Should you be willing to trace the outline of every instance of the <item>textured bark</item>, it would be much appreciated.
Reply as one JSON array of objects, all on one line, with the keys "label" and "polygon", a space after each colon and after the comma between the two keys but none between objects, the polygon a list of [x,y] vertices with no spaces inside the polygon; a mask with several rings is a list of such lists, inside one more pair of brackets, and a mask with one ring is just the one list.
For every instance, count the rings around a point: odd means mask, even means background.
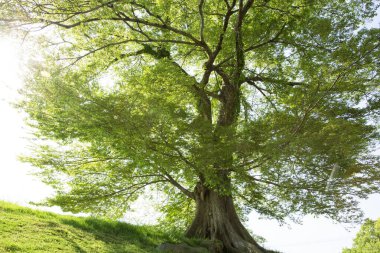
[{"label": "textured bark", "polygon": [[232,196],[224,196],[212,190],[205,187],[200,183],[196,186],[196,214],[192,224],[189,228],[186,234],[187,237],[195,237],[218,241],[222,241],[223,247],[215,247],[210,250],[214,253],[263,253],[268,252],[259,246],[241,223],[234,206]]},{"label": "textured bark", "polygon": [[[207,239],[214,241],[221,241],[223,246],[212,249],[213,253],[266,253],[267,251],[258,245],[242,224],[237,214],[234,205],[232,195],[223,195],[218,191],[208,188],[203,184],[204,175],[200,174],[200,181],[196,187],[194,193],[194,198],[196,202],[196,214],[194,219],[186,234],[189,237],[195,237]],[[233,9],[236,3],[238,3],[238,17],[235,24],[235,44],[236,56],[235,68],[231,76],[229,76],[219,69],[214,69],[222,76],[223,82],[223,86],[218,97],[220,102],[219,112],[216,126],[213,136],[215,143],[223,146],[223,140],[230,140],[233,136],[233,129],[230,128],[237,121],[240,111],[240,88],[243,68],[245,63],[244,58],[244,48],[242,36],[242,29],[244,17],[254,1],[249,0],[244,4],[244,0],[240,0],[234,3],[229,11]],[[230,193],[231,187],[231,183],[229,178],[230,170],[228,169],[231,165],[233,154],[223,154],[217,165],[213,164],[216,173],[221,182],[219,189],[223,189]],[[209,99],[201,99],[198,111],[205,121],[212,125],[212,107]],[[209,61],[207,62],[205,75],[202,79],[202,87],[208,83],[208,79],[210,74],[213,69],[213,63],[217,54],[220,49],[216,48],[215,54],[210,55]]]}]

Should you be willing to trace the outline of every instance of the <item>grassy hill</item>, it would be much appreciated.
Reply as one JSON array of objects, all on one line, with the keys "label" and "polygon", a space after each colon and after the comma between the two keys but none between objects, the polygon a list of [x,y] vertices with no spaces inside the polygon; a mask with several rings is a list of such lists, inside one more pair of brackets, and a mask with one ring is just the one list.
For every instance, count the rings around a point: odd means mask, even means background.
[{"label": "grassy hill", "polygon": [[173,241],[174,239],[160,231],[157,228],[148,226],[136,226],[120,222],[108,221],[92,218],[85,218],[59,215],[53,213],[38,211],[1,201],[0,202],[0,252],[63,252],[67,253],[72,252],[87,253],[100,252],[124,252],[132,253],[155,252],[156,246],[164,242]]}]

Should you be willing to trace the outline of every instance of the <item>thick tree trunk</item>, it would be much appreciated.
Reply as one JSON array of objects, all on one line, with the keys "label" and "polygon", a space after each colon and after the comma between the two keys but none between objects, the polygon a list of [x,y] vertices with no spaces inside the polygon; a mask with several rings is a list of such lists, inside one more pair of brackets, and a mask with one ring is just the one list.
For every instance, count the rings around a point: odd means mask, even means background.
[{"label": "thick tree trunk", "polygon": [[214,191],[203,186],[199,183],[196,188],[196,214],[192,224],[189,228],[186,234],[187,237],[192,237],[203,238],[213,240],[218,240],[222,242],[224,248],[213,248],[214,253],[263,253],[268,252],[259,246],[241,223],[234,206],[232,196],[224,196]]}]

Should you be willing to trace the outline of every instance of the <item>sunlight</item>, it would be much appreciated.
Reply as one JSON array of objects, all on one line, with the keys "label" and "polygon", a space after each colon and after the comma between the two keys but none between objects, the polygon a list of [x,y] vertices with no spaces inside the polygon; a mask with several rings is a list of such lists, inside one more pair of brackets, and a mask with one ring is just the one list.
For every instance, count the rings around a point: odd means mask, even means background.
[{"label": "sunlight", "polygon": [[5,92],[4,88],[10,89],[13,85],[17,86],[20,82],[20,58],[19,51],[17,47],[17,43],[9,39],[0,38],[0,84],[2,87],[1,93]]},{"label": "sunlight", "polygon": [[22,44],[20,40],[0,36],[0,118],[0,152],[2,159],[0,167],[0,199],[19,203],[24,205],[31,201],[38,201],[52,193],[51,189],[32,176],[28,175],[32,170],[29,164],[24,164],[17,160],[17,156],[26,153],[26,147],[28,143],[26,139],[26,131],[22,114],[17,111],[12,105],[18,98],[18,91],[23,85],[22,79],[23,75],[23,64],[28,57],[24,54]]}]

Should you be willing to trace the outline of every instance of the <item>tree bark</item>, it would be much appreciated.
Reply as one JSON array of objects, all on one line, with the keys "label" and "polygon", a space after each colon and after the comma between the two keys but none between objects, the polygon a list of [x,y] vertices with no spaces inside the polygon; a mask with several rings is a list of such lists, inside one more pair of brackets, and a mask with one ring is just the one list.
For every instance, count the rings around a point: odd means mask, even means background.
[{"label": "tree bark", "polygon": [[221,247],[215,247],[211,249],[213,253],[264,253],[268,252],[256,243],[252,237],[242,224],[237,214],[234,206],[232,197],[227,195],[223,195],[206,187],[199,182],[195,189],[196,213],[195,218],[186,233],[186,237],[192,237],[208,239],[214,241],[220,241],[224,245]]}]

